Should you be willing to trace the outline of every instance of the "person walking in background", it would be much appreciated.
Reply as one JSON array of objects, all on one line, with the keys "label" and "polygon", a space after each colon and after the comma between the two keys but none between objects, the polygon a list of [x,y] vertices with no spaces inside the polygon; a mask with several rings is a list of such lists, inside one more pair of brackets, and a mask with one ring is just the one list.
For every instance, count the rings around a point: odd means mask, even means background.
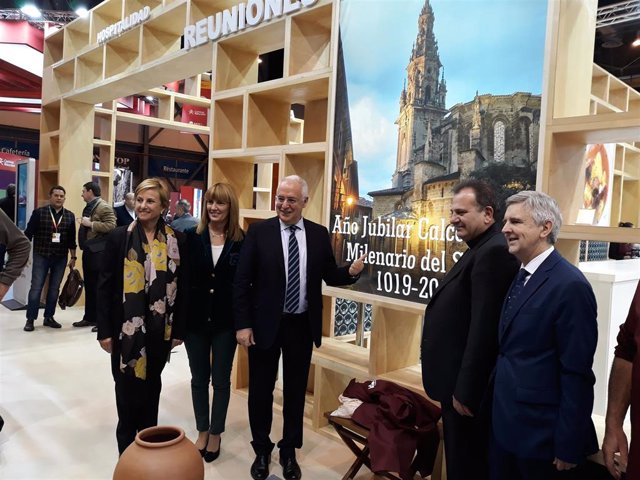
[{"label": "person walking in background", "polygon": [[124,204],[114,208],[114,212],[116,216],[116,226],[128,226],[135,218],[135,196],[133,192],[127,192],[124,197]]},{"label": "person walking in background", "polygon": [[171,223],[171,227],[176,230],[183,232],[190,228],[194,227],[198,225],[198,220],[190,214],[191,206],[190,202],[185,199],[180,199],[176,204],[175,211],[175,215]]},{"label": "person walking in background", "polygon": [[83,252],[82,260],[85,294],[85,308],[83,320],[72,323],[73,327],[86,327],[91,326],[93,332],[97,331],[96,324],[96,301],[98,276],[102,268],[103,251],[106,245],[106,234],[116,227],[116,218],[112,207],[102,199],[100,186],[94,182],[87,182],[83,186],[81,195],[86,204],[83,210],[78,235],[78,243]]},{"label": "person walking in background", "polygon": [[[205,192],[203,200],[203,214],[198,226],[186,230],[189,255],[190,296],[185,344],[189,359],[192,398],[198,436],[196,444],[206,462],[213,462],[220,454],[221,435],[224,431],[230,395],[232,364],[237,345],[233,319],[232,303],[233,283],[244,235],[239,224],[239,207],[237,197],[229,184],[216,183]],[[213,384],[213,401],[209,403],[209,383]]]},{"label": "person walking in background", "polygon": [[4,211],[8,218],[13,222],[15,222],[15,197],[16,187],[14,183],[9,183],[6,189],[6,196],[0,200],[0,209]]},{"label": "person walking in background", "polygon": [[[30,332],[34,330],[34,322],[37,318],[43,286],[48,275],[49,280],[44,313],[43,325],[53,328],[61,328],[61,324],[56,321],[54,317],[60,286],[64,275],[65,267],[75,268],[76,256],[76,234],[75,217],[73,213],[63,207],[66,197],[66,191],[62,186],[58,185],[51,188],[49,192],[49,205],[34,210],[28,222],[25,234],[29,240],[33,240],[33,260],[31,286],[28,295],[28,301],[24,331]],[[67,265],[68,254],[70,258]]]},{"label": "person walking in background", "polygon": [[[640,480],[640,282],[639,282],[625,322],[621,327],[617,339],[618,343],[615,349],[615,355],[609,380],[609,384],[605,434],[602,447],[606,466],[611,474],[617,479],[621,479],[621,472],[626,468],[626,480]],[[623,424],[630,406],[631,408],[631,449],[623,429]],[[616,459],[615,453],[620,453],[620,459]]]},{"label": "person walking in background", "polygon": [[450,221],[458,235],[469,247],[457,263],[453,265],[432,297],[425,311],[423,334],[421,347],[422,375],[424,388],[429,397],[441,402],[448,480],[487,479],[489,474],[488,459],[489,419],[491,397],[489,379],[497,358],[497,332],[502,304],[507,291],[518,269],[517,259],[509,253],[506,241],[496,221],[498,207],[495,194],[487,183],[477,180],[466,180],[454,187]]},{"label": "person walking in background", "polygon": [[591,417],[594,399],[595,378],[592,367],[597,341],[597,305],[591,286],[579,269],[564,259],[554,248],[562,221],[558,203],[543,192],[524,191],[508,197],[503,231],[511,253],[517,257],[522,266],[508,293],[502,311],[499,329],[499,354],[495,371],[495,383],[492,415],[491,480],[551,480],[555,478],[585,479],[578,466],[587,456],[598,451],[598,442]]},{"label": "person walking in background", "polygon": [[157,425],[162,372],[171,349],[183,342],[185,332],[188,280],[185,269],[186,253],[184,236],[165,224],[161,217],[162,211],[169,207],[169,192],[159,179],[151,178],[141,182],[135,191],[137,219],[127,227],[118,227],[107,236],[104,254],[109,261],[105,262],[99,277],[97,318],[98,324],[98,340],[102,348],[111,355],[112,374],[114,378],[118,421],[116,432],[119,453],[122,454],[141,429]]},{"label": "person walking in background", "polygon": [[249,421],[253,440],[252,444],[256,457],[249,472],[254,480],[265,480],[269,474],[270,455],[275,445],[270,440],[274,390],[280,355],[283,356],[284,387],[283,396],[283,435],[278,445],[285,480],[301,479],[301,470],[296,460],[295,449],[302,447],[305,396],[313,344],[320,347],[322,332],[322,280],[329,285],[345,285],[355,283],[364,267],[364,255],[348,266],[337,267],[326,227],[302,218],[302,212],[308,201],[308,186],[305,180],[293,175],[281,179],[276,196],[276,217],[249,225],[235,278],[233,304],[237,342],[248,348],[249,362]]},{"label": "person walking in background", "polygon": [[[15,184],[11,183],[7,185],[6,192],[6,196],[0,200],[0,209],[5,212],[5,213],[10,220],[15,223],[15,194],[16,188]],[[0,273],[4,267],[4,260],[6,252],[6,246],[0,242]]]}]

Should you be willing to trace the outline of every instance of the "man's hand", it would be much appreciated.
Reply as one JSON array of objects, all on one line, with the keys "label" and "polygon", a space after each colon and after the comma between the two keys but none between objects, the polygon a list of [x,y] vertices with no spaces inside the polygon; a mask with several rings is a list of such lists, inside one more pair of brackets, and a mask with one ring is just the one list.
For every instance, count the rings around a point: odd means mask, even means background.
[{"label": "man's hand", "polygon": [[171,349],[172,349],[183,344],[183,340],[174,338],[174,339],[171,340]]},{"label": "man's hand", "polygon": [[70,258],[70,260],[68,264],[68,266],[70,269],[74,269],[75,268],[76,260],[75,258]]},{"label": "man's hand", "polygon": [[236,339],[239,344],[243,346],[249,347],[250,346],[255,345],[255,343],[252,328],[246,328],[236,331]]},{"label": "man's hand", "polygon": [[561,460],[556,457],[553,462],[553,463],[558,471],[570,470],[576,467],[576,464],[565,462]]},{"label": "man's hand", "polygon": [[464,416],[472,417],[474,416],[470,409],[466,406],[458,401],[455,397],[456,396],[452,396],[453,407],[459,415]]},{"label": "man's hand", "polygon": [[[622,471],[626,470],[628,458],[628,440],[622,426],[606,427],[602,448],[605,464],[610,474],[616,479],[620,479]],[[615,454],[620,452],[620,457],[616,461]]]},{"label": "man's hand", "polygon": [[110,354],[112,353],[112,339],[110,336],[109,338],[98,340],[101,347],[104,351]]},{"label": "man's hand", "polygon": [[80,221],[81,225],[87,227],[87,228],[91,228],[92,226],[92,222],[90,218],[88,217],[82,217]]},{"label": "man's hand", "polygon": [[364,268],[364,260],[367,254],[363,254],[363,255],[354,261],[349,268],[348,272],[350,276],[356,276],[360,274]]}]

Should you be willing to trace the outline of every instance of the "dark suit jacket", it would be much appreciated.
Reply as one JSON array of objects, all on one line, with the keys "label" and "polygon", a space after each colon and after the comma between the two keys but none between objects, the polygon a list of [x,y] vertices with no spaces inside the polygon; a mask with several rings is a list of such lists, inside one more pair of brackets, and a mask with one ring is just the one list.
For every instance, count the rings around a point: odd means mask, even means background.
[{"label": "dark suit jacket", "polygon": [[[123,274],[124,260],[127,238],[127,227],[117,227],[107,235],[104,253],[105,262],[100,272],[98,281],[97,312],[98,340],[112,337],[114,349],[112,359],[118,359],[119,346],[118,337],[124,321],[123,300]],[[188,259],[185,236],[180,232],[175,232],[179,248],[181,264],[178,279],[178,285],[172,330],[172,338],[179,339],[185,339],[188,293],[189,288],[187,271],[188,265]]]},{"label": "dark suit jacket", "polygon": [[518,269],[519,263],[515,257],[508,252],[506,241],[498,225],[494,225],[470,243],[470,248],[450,270],[431,299],[426,309],[422,343],[422,372],[424,387],[428,395],[435,400],[451,402],[451,395],[476,413],[486,393],[490,375],[494,367],[497,355],[497,331],[501,308],[506,293]]},{"label": "dark suit jacket", "polygon": [[116,222],[117,226],[127,226],[132,223],[133,219],[127,210],[125,205],[120,205],[122,206],[114,207],[114,211],[116,216]]},{"label": "dark suit jacket", "polygon": [[[236,330],[252,327],[256,344],[259,348],[269,348],[275,340],[283,312],[286,286],[286,277],[279,219],[275,217],[261,222],[252,224],[248,230],[244,243],[234,283],[234,317]],[[331,285],[344,285],[354,283],[357,279],[348,274],[348,266],[337,267],[331,247],[328,231],[325,227],[305,219],[304,224],[307,247],[307,287],[308,317],[315,345],[320,347],[322,332],[322,303],[321,284],[322,280]]]},{"label": "dark suit jacket", "polygon": [[227,239],[214,269],[209,232],[205,230],[202,234],[196,234],[196,226],[185,231],[189,256],[189,265],[190,289],[187,327],[188,331],[201,331],[208,327],[212,328],[216,331],[234,329],[232,305],[233,283],[243,241],[236,242]]},{"label": "dark suit jacket", "polygon": [[591,416],[594,397],[593,386],[596,381],[591,367],[597,342],[597,305],[591,287],[581,272],[554,251],[531,276],[513,305],[510,315],[502,314],[499,337],[499,355],[496,367],[493,413],[493,429],[495,437],[503,448],[519,457],[552,460],[556,457],[567,462],[576,463],[599,449]]}]

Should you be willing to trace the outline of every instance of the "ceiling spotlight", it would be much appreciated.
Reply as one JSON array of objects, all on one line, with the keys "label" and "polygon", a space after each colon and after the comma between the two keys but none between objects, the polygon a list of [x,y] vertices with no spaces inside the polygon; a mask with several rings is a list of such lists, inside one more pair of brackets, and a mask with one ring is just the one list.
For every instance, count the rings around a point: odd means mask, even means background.
[{"label": "ceiling spotlight", "polygon": [[634,41],[633,41],[631,45],[634,47],[640,47],[640,30],[639,30],[636,35],[636,37]]},{"label": "ceiling spotlight", "polygon": [[38,18],[42,16],[41,12],[35,5],[31,4],[26,4],[20,9],[23,14],[32,18]]},{"label": "ceiling spotlight", "polygon": [[76,9],[75,12],[78,16],[78,17],[85,18],[88,14],[88,10],[84,7],[80,7]]}]

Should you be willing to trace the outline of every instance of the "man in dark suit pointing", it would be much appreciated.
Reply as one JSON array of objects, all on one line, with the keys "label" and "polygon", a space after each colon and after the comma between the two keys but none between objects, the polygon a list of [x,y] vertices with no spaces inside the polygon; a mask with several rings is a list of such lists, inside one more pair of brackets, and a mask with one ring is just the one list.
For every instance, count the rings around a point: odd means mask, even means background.
[{"label": "man in dark suit pointing", "polygon": [[291,480],[301,479],[301,471],[295,456],[295,448],[302,448],[304,404],[313,344],[320,347],[322,323],[322,280],[331,285],[345,285],[355,282],[363,268],[363,256],[349,266],[337,267],[326,228],[301,217],[308,200],[308,187],[306,182],[298,176],[287,176],[280,182],[276,196],[276,217],[251,225],[247,232],[234,282],[234,311],[238,342],[248,348],[249,362],[249,419],[256,458],[249,471],[254,480],[265,480],[269,474],[270,455],[274,445],[270,439],[274,390],[280,354],[283,358],[284,389],[283,394],[283,435],[278,444],[284,479]]},{"label": "man in dark suit pointing", "polygon": [[469,180],[459,183],[454,189],[450,222],[456,229],[457,234],[470,247],[447,274],[426,308],[422,344],[422,374],[425,391],[431,398],[441,401],[448,480],[488,479],[487,448],[489,433],[488,413],[490,406],[489,378],[495,364],[497,353],[497,328],[503,299],[517,270],[517,260],[508,252],[506,242],[495,219],[497,203],[494,193],[486,183],[476,180]]}]

